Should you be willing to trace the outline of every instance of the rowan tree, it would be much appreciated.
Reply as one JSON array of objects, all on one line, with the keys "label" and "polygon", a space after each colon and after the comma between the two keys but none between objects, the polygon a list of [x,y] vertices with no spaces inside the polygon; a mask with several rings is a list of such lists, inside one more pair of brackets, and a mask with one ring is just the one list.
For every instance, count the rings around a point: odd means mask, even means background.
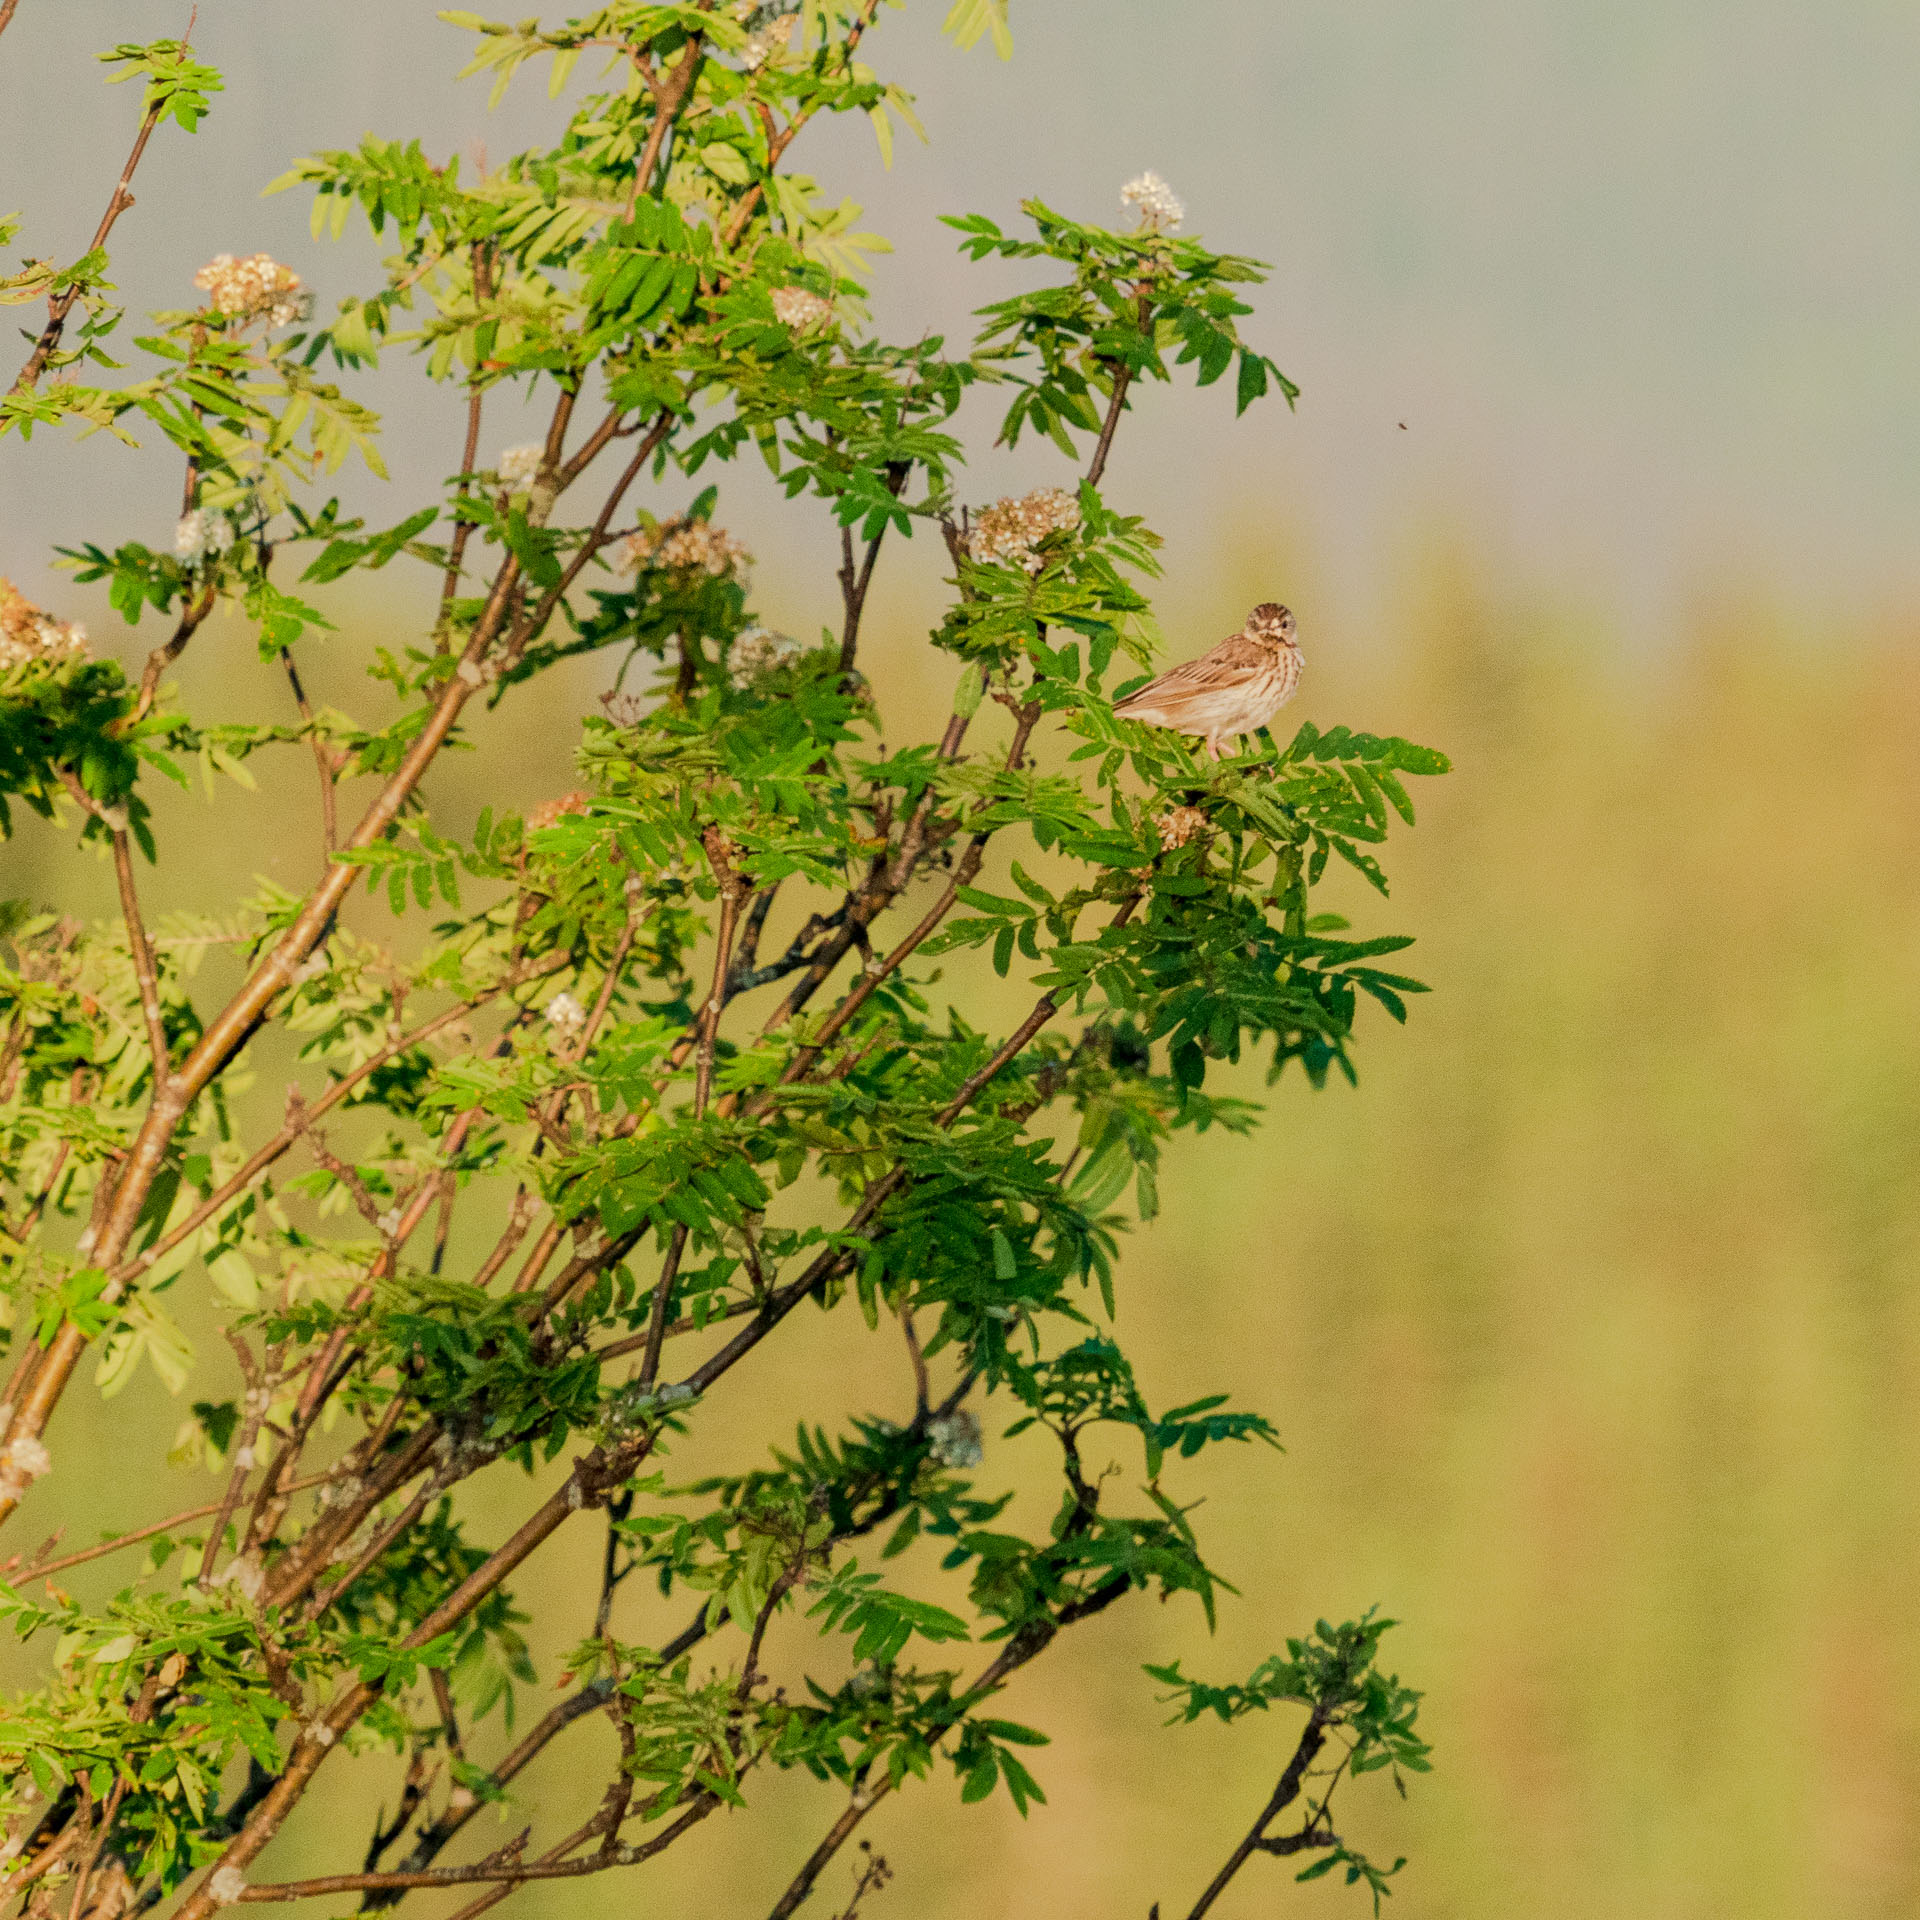
[{"label": "rowan tree", "polygon": [[[1147,387],[1231,384],[1239,410],[1295,391],[1241,328],[1264,267],[1191,238],[1166,184],[1143,175],[1107,227],[1029,201],[1012,231],[978,214],[949,221],[967,255],[1022,264],[1031,286],[980,310],[968,342],[884,340],[868,321],[859,213],[787,163],[816,116],[868,114],[885,147],[912,103],[865,64],[879,0],[805,0],[800,8],[616,2],[554,26],[447,14],[498,91],[542,63],[560,97],[583,58],[600,76],[554,111],[557,139],[479,171],[398,134],[303,160],[278,184],[313,194],[315,238],[364,218],[389,252],[379,282],[318,317],[296,267],[221,253],[127,346],[106,248],[148,139],[192,132],[222,83],[183,41],[121,46],[104,57],[145,88],[136,142],[92,248],[68,267],[30,258],[0,291],[46,316],[0,414],[15,473],[38,434],[99,429],[184,473],[180,521],[154,544],[80,527],[62,554],[127,623],[133,668],[13,587],[0,596],[0,799],[111,863],[122,914],[90,927],[41,902],[7,907],[0,974],[0,1271],[11,1306],[0,1509],[58,1515],[63,1421],[114,1421],[114,1391],[147,1365],[191,1408],[172,1457],[189,1484],[119,1536],[14,1553],[0,1607],[39,1667],[2,1722],[5,1891],[36,1915],[99,1916],[356,1894],[364,1911],[449,1888],[465,1920],[529,1882],[637,1868],[716,1814],[752,1846],[755,1788],[777,1769],[819,1781],[823,1836],[772,1910],[783,1917],[896,1793],[1043,1801],[1042,1734],[1004,1713],[1009,1684],[1078,1622],[1146,1593],[1213,1610],[1223,1590],[1189,1518],[1202,1453],[1276,1437],[1257,1409],[1148,1403],[1115,1320],[1119,1236],[1156,1210],[1156,1168],[1172,1135],[1257,1124],[1223,1067],[1346,1076],[1359,1009],[1405,1017],[1404,937],[1361,935],[1311,901],[1331,860],[1386,888],[1374,851],[1442,756],[1396,737],[1307,725],[1226,756],[1112,712],[1152,658],[1160,540],[1103,486],[1115,434]],[[1339,1839],[1332,1796],[1348,1774],[1424,1769],[1414,1694],[1376,1665],[1382,1619],[1316,1625],[1235,1686],[1148,1669],[1178,1719],[1295,1709],[1277,1787],[1194,1914],[1259,1850],[1384,1891],[1388,1875]],[[435,765],[491,710],[583,654],[605,660],[608,695],[580,724],[578,790],[459,825],[433,807]],[[200,778],[231,837],[260,789],[308,792],[307,878],[196,916],[169,902],[196,849],[155,835],[153,785]],[[806,525],[829,533],[841,620],[813,644],[757,620],[746,552],[714,517],[733,461],[762,461]],[[938,544],[947,597],[923,643],[951,661],[952,711],[928,739],[888,728],[862,664],[875,569],[907,539]],[[381,357],[405,357],[465,409],[443,489],[364,520],[333,492],[348,460],[380,473],[378,421],[354,389]],[[898,1338],[898,1378],[785,1434],[767,1431],[748,1386],[765,1346],[823,1313],[850,1339]],[[404,643],[369,650],[360,712],[314,704],[305,689],[342,592],[392,566],[437,582],[432,615]],[[315,1782],[350,1768],[398,1769],[398,1808],[321,1879],[277,1878],[270,1843]],[[592,1818],[485,1849],[470,1825],[557,1741],[608,1782]],[[218,644],[281,688],[275,724],[188,710],[168,676],[220,608]],[[987,506],[967,491],[961,413],[1004,443],[1051,442],[1059,484]],[[988,1439],[1048,1433],[1060,1484],[1049,1524],[1016,1529]],[[558,1705],[511,1725],[534,1671],[519,1627],[535,1611],[573,1641]],[[542,1586],[540,1548],[563,1527],[598,1534],[605,1578],[589,1596]],[[465,1497],[479,1476],[524,1489],[521,1525],[478,1538]],[[1005,41],[1005,0],[959,0],[950,36]],[[83,1605],[53,1577],[112,1554],[125,1582]],[[675,1455],[719,1430],[739,1468],[689,1481]],[[805,1663],[775,1661],[766,1636],[778,1615],[812,1623]],[[541,407],[538,437],[497,445],[507,394]],[[196,1354],[171,1306],[216,1313],[225,1344]],[[243,1090],[261,1058],[297,1074],[282,1104]]]}]

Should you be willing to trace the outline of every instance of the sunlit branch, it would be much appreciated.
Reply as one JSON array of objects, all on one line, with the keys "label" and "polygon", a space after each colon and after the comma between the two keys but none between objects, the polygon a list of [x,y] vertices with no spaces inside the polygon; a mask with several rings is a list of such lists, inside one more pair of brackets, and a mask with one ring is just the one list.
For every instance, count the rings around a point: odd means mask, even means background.
[{"label": "sunlit branch", "polygon": [[[102,251],[120,214],[135,203],[129,187],[148,141],[166,107],[163,99],[157,98],[145,110],[127,161],[87,252]],[[15,393],[34,389],[59,344],[64,326],[81,290],[77,283],[48,298],[48,319],[12,388]],[[11,18],[14,0],[7,0],[6,16],[0,19],[0,32]],[[191,16],[181,44],[183,51],[194,29]]]}]

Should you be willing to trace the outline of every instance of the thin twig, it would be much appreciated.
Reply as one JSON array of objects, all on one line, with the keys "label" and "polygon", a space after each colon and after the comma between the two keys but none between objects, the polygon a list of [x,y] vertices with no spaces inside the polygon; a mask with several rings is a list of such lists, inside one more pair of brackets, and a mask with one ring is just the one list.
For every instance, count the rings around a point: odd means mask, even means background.
[{"label": "thin twig", "polygon": [[134,720],[144,719],[151,710],[157,698],[161,676],[179,657],[194,633],[212,611],[216,598],[215,588],[209,582],[196,597],[183,606],[181,616],[171,637],[150,654],[143,673],[133,715]]},{"label": "thin twig", "polygon": [[111,827],[114,866],[123,915],[148,1034],[156,1092],[170,1075],[170,1055],[160,1003],[157,971],[147,936],[134,879],[129,831],[123,826]]},{"label": "thin twig", "polygon": [[[164,100],[156,99],[145,111],[131,151],[87,252],[102,250],[120,214],[135,203],[129,186],[147,143],[164,110]],[[34,389],[58,345],[69,313],[80,295],[77,282],[59,294],[50,296],[48,320],[12,388],[15,393]],[[0,31],[7,21],[0,18]],[[11,0],[6,18],[11,18]],[[193,29],[190,18],[188,37]],[[182,48],[188,42],[183,35]]]},{"label": "thin twig", "polygon": [[[1282,1849],[1265,1846],[1265,1828],[1299,1795],[1305,1774],[1325,1743],[1330,1716],[1321,1706],[1314,1707],[1293,1754],[1260,1815],[1190,1911],[1186,1920],[1201,1920],[1256,1848],[1277,1851]],[[1299,1846],[1314,1844],[1303,1839]],[[1304,1832],[1315,1831],[1311,1824]]]},{"label": "thin twig", "polygon": [[339,770],[332,749],[328,747],[315,725],[314,716],[290,650],[282,646],[280,657],[299,711],[308,733],[320,780],[324,854],[330,860],[334,852],[337,835],[336,806],[336,781]]},{"label": "thin twig", "polygon": [[[468,417],[461,469],[456,489],[455,520],[436,624],[439,629],[438,651],[445,652],[449,639],[449,616],[463,570],[464,555],[475,523],[460,514],[459,507],[467,498],[477,462],[484,390],[478,366],[469,380]],[[476,308],[492,298],[490,243],[474,242],[470,257]]]},{"label": "thin twig", "polygon": [[[497,984],[473,1001],[460,1003],[375,1053],[303,1109],[305,1124],[322,1117],[378,1069],[473,1012],[498,995],[534,981],[566,964],[564,955]],[[253,1183],[297,1141],[303,1128],[290,1124],[269,1141],[182,1222],[136,1258],[116,1270],[114,1277],[124,1284],[132,1280],[200,1228]]]},{"label": "thin twig", "polygon": [[[9,1566],[0,1569],[10,1584],[22,1585],[101,1557],[125,1547],[218,1513],[224,1502],[214,1502],[175,1514],[163,1520],[131,1531],[104,1542],[16,1572]],[[330,1473],[320,1473],[295,1482],[286,1492],[292,1494],[320,1484],[330,1477]]]},{"label": "thin twig", "polygon": [[[842,526],[842,565],[838,576],[842,591],[844,616],[839,668],[843,684],[854,669],[860,626],[879,551],[890,523],[883,523],[879,531],[867,542],[863,563],[855,570],[852,526]],[[912,471],[910,462],[889,461],[886,468],[887,491],[897,498],[901,494]]]},{"label": "thin twig", "polygon": [[646,146],[637,165],[630,187],[626,213],[629,220],[633,217],[639,197],[650,189],[651,177],[669,131],[684,108],[697,67],[704,53],[704,36],[697,31],[689,36],[684,57],[654,89],[655,115]]},{"label": "thin twig", "polygon": [[[1107,411],[1086,477],[1087,485],[1097,488],[1104,473],[1133,375],[1130,362],[1111,363],[1113,384]],[[1142,286],[1138,291],[1138,322],[1142,333],[1146,331],[1152,312],[1152,296],[1150,287]]]},{"label": "thin twig", "polygon": [[[816,97],[816,103],[799,111],[782,131],[769,142],[765,168],[767,175],[771,177],[785,151],[829,96],[824,91]],[[723,244],[730,250],[738,240],[765,194],[764,182],[755,181],[737,205],[724,233]],[[863,0],[858,15],[849,25],[843,48],[842,72],[852,63],[852,57],[863,35],[873,22],[881,0]]]}]

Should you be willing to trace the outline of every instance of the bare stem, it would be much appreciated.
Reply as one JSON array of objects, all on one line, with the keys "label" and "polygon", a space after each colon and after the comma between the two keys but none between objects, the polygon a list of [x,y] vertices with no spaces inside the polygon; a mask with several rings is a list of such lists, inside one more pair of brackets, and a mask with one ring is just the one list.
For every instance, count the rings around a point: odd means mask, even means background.
[{"label": "bare stem", "polygon": [[[474,523],[458,514],[458,505],[467,498],[477,462],[484,392],[478,367],[469,382],[467,429],[456,495],[456,520],[450,544],[437,621],[440,632],[439,651],[446,650],[449,616],[462,573],[465,553]],[[491,254],[488,242],[475,242],[470,257],[476,304],[484,304],[491,296]]]},{"label": "bare stem", "polygon": [[157,1093],[169,1077],[170,1060],[159,996],[158,977],[135,886],[129,834],[125,827],[112,828],[112,845],[116,879],[152,1055],[154,1084]]},{"label": "bare stem", "polygon": [[338,768],[332,751],[315,728],[313,713],[291,652],[283,646],[280,650],[280,657],[299,711],[307,729],[319,776],[322,809],[323,849],[326,858],[331,859],[337,838],[336,802],[336,783]]},{"label": "bare stem", "polygon": [[1201,1920],[1255,1850],[1296,1851],[1308,1845],[1330,1843],[1330,1834],[1316,1841],[1305,1836],[1319,1832],[1312,1824],[1299,1836],[1287,1836],[1294,1845],[1269,1843],[1265,1837],[1267,1826],[1299,1796],[1306,1772],[1323,1747],[1327,1736],[1328,1716],[1317,1706],[1311,1715],[1292,1756],[1262,1812],[1190,1911],[1187,1920]]},{"label": "bare stem", "polygon": [[[14,393],[34,389],[60,341],[66,321],[81,289],[76,284],[48,298],[48,318],[29,357],[13,385]],[[129,185],[165,104],[157,100],[145,111],[126,164],[88,249],[89,253],[102,250],[120,214],[135,203]],[[11,17],[12,0],[8,0],[6,17],[0,19],[0,31]]]},{"label": "bare stem", "polygon": [[[1097,488],[1104,473],[1133,375],[1130,364],[1123,361],[1112,365],[1113,385],[1106,414],[1086,478],[1087,484]],[[1152,296],[1150,287],[1143,286],[1137,290],[1138,323],[1143,333],[1152,318]]]},{"label": "bare stem", "polygon": [[215,590],[210,583],[184,607],[179,621],[170,639],[150,654],[144,670],[133,716],[135,720],[143,719],[150,711],[157,697],[161,675],[181,654],[199,625],[203,623],[215,604]]}]

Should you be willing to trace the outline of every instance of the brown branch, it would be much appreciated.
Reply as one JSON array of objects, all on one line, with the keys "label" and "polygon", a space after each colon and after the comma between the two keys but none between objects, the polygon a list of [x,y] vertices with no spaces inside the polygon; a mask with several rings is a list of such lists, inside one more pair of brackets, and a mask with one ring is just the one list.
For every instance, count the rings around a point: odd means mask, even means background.
[{"label": "brown branch", "polygon": [[170,1055],[160,1003],[158,976],[144,924],[134,878],[129,834],[124,825],[111,827],[114,866],[119,895],[147,1030],[153,1065],[153,1085],[157,1093],[169,1077]]},{"label": "brown branch", "polygon": [[930,1381],[925,1357],[918,1335],[911,1306],[904,1304],[900,1309],[899,1316],[913,1372],[915,1387],[915,1419],[918,1423],[926,1418],[930,1399]]},{"label": "brown branch", "polygon": [[[856,573],[851,525],[842,526],[842,564],[838,575],[843,597],[844,620],[838,668],[844,682],[852,672],[856,655],[859,631],[865,603],[887,528],[887,523],[867,543],[863,562]],[[888,490],[896,499],[904,489],[912,468],[909,462],[889,461],[886,468]]]},{"label": "brown branch", "polygon": [[[1034,1622],[1014,1633],[996,1657],[955,1701],[943,1725],[931,1734],[930,1743],[943,1737],[983,1700],[1003,1687],[1012,1674],[1043,1652],[1065,1626],[1103,1610],[1128,1590],[1130,1579],[1122,1573],[1052,1619]],[[894,1789],[891,1777],[883,1773],[877,1783],[857,1785],[846,1806],[771,1910],[767,1920],[787,1920],[808,1897],[819,1876],[870,1811]]]},{"label": "brown branch", "polygon": [[[468,417],[461,469],[456,490],[455,520],[436,623],[440,630],[439,652],[446,651],[450,613],[463,569],[464,557],[474,522],[459,515],[459,505],[466,500],[477,463],[484,391],[480,369],[476,367],[469,381]],[[475,242],[470,257],[476,307],[491,299],[491,252],[487,241]]]},{"label": "brown branch", "polygon": [[[1131,364],[1122,361],[1111,364],[1113,385],[1106,414],[1086,478],[1087,485],[1097,488],[1104,472],[1133,376]],[[1150,288],[1143,285],[1138,291],[1138,323],[1143,334],[1147,329],[1152,315],[1152,297]]]},{"label": "brown branch", "polygon": [[77,1868],[73,1893],[68,1909],[68,1920],[81,1920],[89,1887],[125,1795],[128,1781],[123,1774],[115,1778],[98,1826],[87,1852]]},{"label": "brown branch", "polygon": [[339,1543],[350,1539],[379,1506],[409,1480],[429,1466],[439,1435],[439,1427],[430,1420],[362,1477],[356,1497],[322,1509],[303,1537],[275,1563],[262,1595],[263,1605],[286,1610],[307,1593],[332,1561]]},{"label": "brown branch", "polygon": [[[0,1572],[11,1584],[22,1585],[98,1558],[172,1529],[219,1513],[224,1502],[214,1502],[175,1514],[166,1519],[128,1532],[94,1546],[14,1572],[16,1561],[0,1568]],[[323,1472],[298,1481],[286,1491],[291,1494],[320,1484],[331,1475]]]},{"label": "brown branch", "polygon": [[1306,1772],[1325,1744],[1332,1713],[1317,1705],[1313,1710],[1293,1754],[1260,1815],[1190,1911],[1187,1920],[1201,1920],[1255,1850],[1286,1852],[1332,1843],[1332,1835],[1319,1829],[1317,1818],[1297,1835],[1285,1836],[1277,1843],[1266,1839],[1265,1830],[1278,1815],[1299,1796]]},{"label": "brown branch", "polygon": [[[250,1885],[238,1895],[239,1902],[279,1902],[353,1891],[404,1891],[417,1888],[503,1883],[510,1889],[525,1882],[578,1877],[643,1862],[661,1853],[721,1803],[716,1795],[702,1791],[671,1826],[647,1842],[600,1851],[574,1859],[546,1859],[526,1862],[496,1858],[465,1867],[409,1871],[344,1873],[301,1881]],[[180,1920],[197,1920],[215,1907],[202,1888],[180,1910]],[[588,1823],[553,1851],[576,1846],[598,1830],[598,1820]]]},{"label": "brown branch", "polygon": [[161,675],[178,659],[194,633],[210,613],[215,603],[216,595],[213,585],[208,583],[197,597],[185,605],[172,637],[150,654],[144,670],[133,714],[133,721],[143,720],[151,710],[157,697]]},{"label": "brown branch", "polygon": [[702,1011],[696,1050],[696,1084],[694,1110],[696,1118],[704,1116],[710,1095],[719,1024],[726,1001],[735,932],[741,900],[749,885],[730,862],[731,844],[718,827],[711,826],[702,834],[703,847],[720,892],[721,909],[713,974],[708,998]]},{"label": "brown branch", "polygon": [[[805,1079],[820,1055],[884,981],[892,976],[936,929],[955,903],[960,889],[976,878],[992,829],[976,829],[942,893],[921,920],[878,966],[867,970],[835,1009],[817,1033],[798,1050],[780,1077],[782,1086]],[[1016,772],[1023,766],[1025,747],[1042,709],[1031,701],[1018,709],[1016,730],[1004,763],[1004,772]],[[770,1093],[755,1105],[761,1111],[772,1102]],[[985,814],[993,803],[987,802],[978,811]]]},{"label": "brown branch", "polygon": [[17,1241],[24,1242],[35,1230],[47,1204],[57,1187],[71,1151],[72,1140],[62,1138],[57,1145],[47,1177],[19,1222],[9,1224],[0,1219],[0,1231]]},{"label": "brown branch", "polygon": [[10,24],[19,0],[0,0],[0,33],[4,33],[6,27]]},{"label": "brown branch", "polygon": [[[806,1005],[845,955],[866,939],[868,927],[905,887],[926,850],[935,797],[929,784],[905,829],[899,847],[891,861],[876,856],[863,883],[850,891],[832,919],[837,929],[808,960],[805,974],[765,1022],[762,1032],[770,1032],[789,1021]],[[969,717],[955,712],[950,717],[935,757],[942,765],[957,758],[969,725]]]},{"label": "brown branch", "polygon": [[[787,148],[820,108],[817,103],[799,111],[778,136],[770,141],[765,166],[767,174],[771,176]],[[764,182],[755,182],[742,197],[724,234],[722,244],[729,249],[738,241],[765,193]],[[865,32],[873,22],[881,0],[863,0],[858,15],[850,24],[843,45],[842,72],[851,64],[852,56]]]},{"label": "brown branch", "polygon": [[[614,1680],[608,1675],[587,1683],[580,1691],[551,1709],[489,1773],[488,1780],[493,1787],[504,1787],[568,1727],[604,1705],[614,1692]],[[405,1873],[424,1871],[444,1848],[487,1803],[469,1788],[455,1787],[439,1817],[419,1833],[412,1849],[395,1871]],[[364,1903],[369,1910],[393,1905],[404,1888],[392,1888],[393,1899],[370,1899]]]},{"label": "brown branch", "polygon": [[697,32],[689,36],[684,57],[663,79],[650,84],[655,106],[654,121],[631,183],[626,211],[628,220],[632,219],[639,197],[650,189],[651,176],[658,161],[668,133],[684,109],[698,65],[704,53],[704,36]]},{"label": "brown branch", "polygon": [[315,726],[313,713],[291,652],[282,646],[280,657],[299,711],[307,729],[320,780],[324,855],[330,860],[334,852],[337,835],[336,802],[336,781],[339,769],[332,749],[328,747]]},{"label": "brown branch", "polygon": [[1114,441],[1120,415],[1131,380],[1131,369],[1124,361],[1115,367],[1112,374],[1113,386],[1107,411],[1086,477],[1087,484],[1097,487],[1102,476]]},{"label": "brown branch", "polygon": [[402,1510],[362,1551],[351,1564],[327,1590],[310,1596],[302,1616],[302,1624],[310,1623],[322,1617],[359,1578],[408,1530],[416,1523],[428,1502],[439,1489],[437,1477],[430,1477]]},{"label": "brown branch", "polygon": [[592,529],[556,583],[516,625],[503,649],[504,658],[516,661],[541,630],[586,565],[611,538],[608,528],[622,498],[671,430],[675,416],[664,408],[608,497]]},{"label": "brown branch", "polygon": [[[135,203],[129,186],[147,143],[164,110],[164,101],[156,100],[145,110],[132,149],[87,252],[102,250],[120,214]],[[77,283],[59,294],[49,296],[48,319],[28,359],[12,386],[15,393],[33,390],[57,348],[69,313],[80,295]],[[0,18],[0,31],[7,21]],[[7,18],[12,17],[9,3]]]},{"label": "brown branch", "polygon": [[246,1410],[235,1450],[227,1488],[204,1547],[197,1581],[203,1589],[211,1582],[226,1529],[239,1501],[252,1467],[253,1451],[267,1412],[268,1396],[245,1342],[228,1329],[228,1338],[238,1356],[247,1390],[243,1404]]},{"label": "brown branch", "polygon": [[651,1388],[657,1377],[665,1335],[667,1310],[688,1236],[688,1228],[677,1222],[672,1230],[667,1251],[653,1295],[642,1364],[636,1382],[642,1390]]},{"label": "brown branch", "polygon": [[[381,1066],[470,1014],[492,998],[558,970],[565,962],[563,955],[542,966],[503,981],[471,1002],[464,1002],[440,1014],[374,1054],[327,1090],[324,1095],[303,1109],[305,1124],[321,1118]],[[114,1278],[124,1284],[132,1280],[197,1230],[257,1179],[299,1139],[303,1126],[290,1124],[264,1145],[183,1222],[135,1259],[115,1270]]]}]

